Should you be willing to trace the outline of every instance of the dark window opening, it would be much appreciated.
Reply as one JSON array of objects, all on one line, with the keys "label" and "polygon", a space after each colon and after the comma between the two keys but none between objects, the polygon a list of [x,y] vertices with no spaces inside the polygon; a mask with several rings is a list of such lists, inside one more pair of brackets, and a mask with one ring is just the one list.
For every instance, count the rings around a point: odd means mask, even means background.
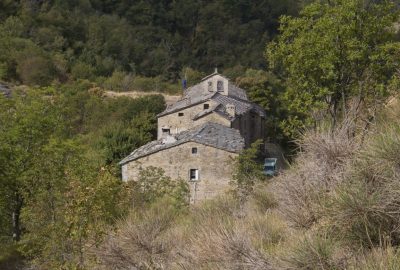
[{"label": "dark window opening", "polygon": [[197,169],[190,169],[189,176],[190,181],[195,181],[199,179],[199,174]]},{"label": "dark window opening", "polygon": [[165,135],[170,135],[170,129],[168,128],[162,128],[162,134]]},{"label": "dark window opening", "polygon": [[193,149],[192,147],[192,154],[197,154],[198,150],[195,146]]},{"label": "dark window opening", "polygon": [[179,118],[180,117],[184,116],[184,113],[178,113]]},{"label": "dark window opening", "polygon": [[204,110],[209,109],[209,104],[204,104]]}]

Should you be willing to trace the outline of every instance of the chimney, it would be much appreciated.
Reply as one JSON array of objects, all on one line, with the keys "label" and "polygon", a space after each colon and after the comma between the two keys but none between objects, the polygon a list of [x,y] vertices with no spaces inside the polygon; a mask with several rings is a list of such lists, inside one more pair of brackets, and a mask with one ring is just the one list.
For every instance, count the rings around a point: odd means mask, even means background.
[{"label": "chimney", "polygon": [[235,117],[236,114],[235,109],[235,105],[231,104],[227,104],[226,107],[226,111],[230,116]]}]

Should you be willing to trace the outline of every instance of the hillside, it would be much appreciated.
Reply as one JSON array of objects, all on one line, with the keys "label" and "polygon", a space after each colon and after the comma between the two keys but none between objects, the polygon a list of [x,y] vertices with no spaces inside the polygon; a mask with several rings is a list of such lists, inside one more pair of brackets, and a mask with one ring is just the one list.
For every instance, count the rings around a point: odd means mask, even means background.
[{"label": "hillside", "polygon": [[[70,0],[2,0],[0,4],[0,270],[65,270],[187,270],[375,270],[400,269],[400,125],[399,114],[400,64],[399,1],[353,0],[173,0]],[[213,199],[189,201],[199,182],[212,182]],[[274,175],[271,162],[265,166],[262,148],[272,157],[283,154],[284,169]],[[165,122],[158,125],[161,113],[179,98],[183,87],[191,87],[185,100],[165,114]],[[151,154],[158,154],[153,166],[145,167],[139,158],[149,161]],[[121,162],[127,155],[137,166],[121,168]],[[134,181],[122,181],[122,174],[135,170]],[[176,177],[169,175],[162,165],[168,166],[174,172],[182,169]],[[217,67],[218,71],[197,84]],[[246,135],[255,141],[246,145]],[[224,190],[218,182],[224,176]],[[217,179],[205,174],[207,168]]]},{"label": "hillside", "polygon": [[102,0],[80,1],[13,1],[7,0],[0,3],[0,45],[0,79],[18,81],[28,84],[47,85],[55,80],[64,82],[71,79],[88,79],[101,82],[116,72],[147,77],[156,77],[164,81],[175,82],[184,75],[182,70],[186,67],[208,73],[216,67],[223,69],[242,68],[264,68],[263,52],[265,44],[277,34],[279,16],[286,14],[296,14],[299,7],[297,0],[274,1],[247,1],[203,1],[199,0],[181,1],[110,1]]}]

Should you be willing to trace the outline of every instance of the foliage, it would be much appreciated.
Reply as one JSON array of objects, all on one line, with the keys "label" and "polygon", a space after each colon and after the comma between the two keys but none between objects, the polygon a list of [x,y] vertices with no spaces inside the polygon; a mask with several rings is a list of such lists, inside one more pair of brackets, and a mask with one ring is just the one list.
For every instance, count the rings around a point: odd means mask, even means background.
[{"label": "foliage", "polygon": [[182,1],[110,1],[106,0],[86,1],[26,1],[16,2],[6,0],[0,4],[0,41],[0,63],[5,64],[7,71],[7,79],[34,85],[49,85],[52,81],[70,79],[87,79],[108,78],[106,85],[119,90],[126,90],[133,78],[150,77],[162,82],[170,81],[176,83],[183,68],[187,67],[209,73],[213,67],[228,68],[240,64],[247,67],[260,68],[265,66],[262,56],[263,47],[277,32],[279,16],[283,14],[296,14],[298,7],[296,0],[275,1],[271,0],[265,1],[202,1],[198,0]]},{"label": "foliage", "polygon": [[[281,34],[276,41],[268,46],[267,57],[271,67],[283,78],[286,84],[285,103],[290,113],[289,118],[282,123],[285,133],[294,136],[298,130],[305,127],[309,127],[322,117],[318,114],[322,111],[330,117],[334,127],[339,118],[345,118],[349,111],[351,99],[357,104],[356,117],[374,115],[377,108],[390,95],[389,86],[397,74],[400,46],[395,40],[395,32],[394,25],[398,20],[398,10],[392,1],[377,1],[354,0],[348,1],[336,0],[334,1],[318,1],[305,7],[298,18],[287,16],[281,18]],[[366,106],[369,110],[360,110]]]},{"label": "foliage", "polygon": [[298,242],[296,247],[291,251],[286,260],[287,260],[290,266],[288,267],[295,269],[345,269],[346,261],[339,257],[334,253],[337,253],[340,249],[337,242],[333,240],[326,236],[315,235],[315,236],[306,235],[305,237]]},{"label": "foliage", "polygon": [[273,74],[262,70],[248,69],[242,73],[235,79],[238,86],[246,90],[249,99],[253,102],[263,107],[267,114],[265,127],[266,137],[272,141],[283,144],[288,142],[288,138],[285,135],[280,125],[286,118],[287,114],[282,99],[282,94],[284,91],[283,83]]},{"label": "foliage", "polygon": [[137,179],[131,183],[132,187],[134,208],[142,208],[151,204],[164,197],[168,197],[172,201],[176,208],[185,208],[188,204],[189,192],[189,188],[187,183],[180,179],[174,180],[164,174],[164,171],[160,168],[148,167],[141,170]]},{"label": "foliage", "polygon": [[278,180],[274,184],[273,191],[277,198],[280,202],[279,207],[285,217],[294,227],[309,228],[321,219],[321,213],[325,209],[321,209],[328,193],[336,189],[343,180],[344,175],[350,160],[359,148],[357,141],[350,135],[354,123],[347,122],[337,126],[333,131],[330,127],[316,131],[311,130],[305,133],[297,142],[298,148],[301,149],[290,169],[278,176]]},{"label": "foliage", "polygon": [[106,164],[115,164],[122,160],[126,156],[134,149],[152,140],[156,124],[155,116],[144,111],[127,124],[120,122],[116,122],[104,128],[105,129],[101,133],[102,138],[99,144],[100,148],[104,150],[105,160]]},{"label": "foliage", "polygon": [[[151,139],[155,131],[154,115],[164,109],[164,101],[162,96],[149,96],[139,100],[121,99],[106,99],[88,83],[66,85],[60,90],[52,87],[35,89],[21,88],[13,88],[12,98],[0,97],[1,110],[0,115],[0,225],[0,249],[11,247],[13,239],[17,250],[36,267],[51,269],[58,268],[74,269],[88,267],[92,261],[86,250],[88,242],[95,244],[102,239],[104,229],[118,218],[124,216],[128,207],[132,204],[130,188],[121,182],[115,175],[112,165],[127,152]],[[120,133],[125,134],[124,128],[135,131],[127,134],[136,139],[125,147],[118,147],[118,136],[107,137],[108,133],[98,129],[99,124],[115,123],[121,128]],[[14,258],[21,259],[17,252],[3,258],[10,263]],[[100,143],[102,137],[107,144]],[[122,123],[128,123],[125,128]]]},{"label": "foliage", "polygon": [[151,205],[148,209],[139,212],[133,211],[124,219],[120,221],[116,225],[118,229],[114,232],[110,232],[103,244],[96,248],[94,252],[101,262],[100,269],[158,269],[169,268],[173,263],[176,258],[175,249],[178,244],[172,229],[176,224],[180,214],[169,200],[165,198]]},{"label": "foliage", "polygon": [[234,170],[232,180],[232,184],[234,188],[234,192],[236,197],[241,201],[245,201],[249,195],[253,192],[253,188],[256,182],[264,178],[262,171],[262,166],[257,160],[259,152],[262,142],[259,140],[252,144],[250,148],[243,150],[235,160]]}]

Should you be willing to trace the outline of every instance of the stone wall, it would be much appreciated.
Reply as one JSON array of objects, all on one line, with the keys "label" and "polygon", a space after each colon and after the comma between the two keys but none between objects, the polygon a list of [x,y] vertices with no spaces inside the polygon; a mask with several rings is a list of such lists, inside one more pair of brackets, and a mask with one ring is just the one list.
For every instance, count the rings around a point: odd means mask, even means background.
[{"label": "stone wall", "polygon": [[[215,75],[201,82],[202,88],[203,89],[207,89],[206,93],[207,92],[211,93],[212,92],[218,92],[223,95],[228,95],[229,83],[229,82],[227,79],[220,75]],[[218,82],[222,83],[221,84],[220,87],[222,88],[218,89]]]},{"label": "stone wall", "polygon": [[252,143],[258,139],[262,139],[264,142],[264,119],[257,114],[255,113],[249,112],[245,114],[238,117],[232,122],[232,126],[231,127],[239,130],[241,135],[245,140],[245,147],[249,147],[251,143]]},{"label": "stone wall", "polygon": [[[174,179],[180,178],[188,182],[190,187],[191,197],[190,201],[193,203],[211,198],[228,190],[233,168],[233,160],[238,154],[225,151],[193,142],[189,142],[167,149],[158,152],[131,162],[122,166],[123,181],[135,180],[138,175],[141,168],[145,168],[150,166],[159,167],[165,170],[165,174]],[[189,181],[189,175],[190,169],[197,169],[199,172],[199,180],[195,181]],[[197,148],[197,153],[192,155],[192,148]]]},{"label": "stone wall", "polygon": [[215,113],[211,113],[193,122],[193,117],[204,110],[204,104],[209,104],[210,108],[215,105],[215,101],[207,101],[187,108],[158,118],[158,134],[157,138],[160,139],[162,136],[162,128],[169,128],[172,135],[176,134],[207,122],[212,122],[221,124],[230,127],[230,121]]}]

